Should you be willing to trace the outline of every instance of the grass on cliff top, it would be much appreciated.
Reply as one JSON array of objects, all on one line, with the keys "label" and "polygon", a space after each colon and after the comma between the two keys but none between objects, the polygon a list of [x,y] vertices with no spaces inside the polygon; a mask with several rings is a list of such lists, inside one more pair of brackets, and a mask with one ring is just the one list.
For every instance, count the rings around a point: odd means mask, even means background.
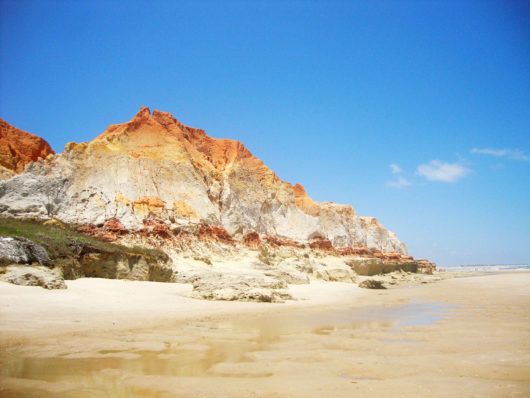
[{"label": "grass on cliff top", "polygon": [[128,247],[121,245],[102,241],[92,237],[87,236],[76,231],[73,227],[66,225],[44,225],[43,221],[30,219],[0,218],[0,236],[7,237],[12,237],[16,236],[26,238],[46,248],[51,258],[68,257],[73,255],[69,247],[75,241],[79,243],[87,244],[106,252],[115,253],[122,253],[139,254],[155,260],[163,260],[167,259],[167,255],[161,250],[138,247]]}]

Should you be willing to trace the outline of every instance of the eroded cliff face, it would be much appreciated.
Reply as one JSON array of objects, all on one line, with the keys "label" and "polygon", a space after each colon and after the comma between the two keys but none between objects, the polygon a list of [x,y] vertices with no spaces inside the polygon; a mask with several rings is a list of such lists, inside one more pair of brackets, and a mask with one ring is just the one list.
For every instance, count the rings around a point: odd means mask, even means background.
[{"label": "eroded cliff face", "polygon": [[21,173],[25,169],[26,165],[39,159],[45,159],[49,154],[54,154],[53,150],[46,141],[39,137],[19,129],[9,124],[0,118],[0,180],[8,179],[17,174]]},{"label": "eroded cliff face", "polygon": [[368,247],[387,253],[407,254],[405,247],[394,234],[381,226],[375,218],[358,216],[352,207],[328,202],[318,203],[309,198],[303,187],[284,182],[238,141],[210,138],[204,131],[184,126],[170,114],[142,107],[136,116],[127,123],[109,126],[105,132],[89,143],[67,144],[63,153],[30,164],[23,173],[0,183],[0,214],[21,217],[54,217],[68,223],[86,225],[90,224],[101,225],[112,219],[119,220],[125,229],[138,232],[151,220],[157,220],[171,229],[191,225],[206,225],[222,227],[234,238],[241,239],[249,233],[304,242],[315,239],[328,240],[334,247]]}]

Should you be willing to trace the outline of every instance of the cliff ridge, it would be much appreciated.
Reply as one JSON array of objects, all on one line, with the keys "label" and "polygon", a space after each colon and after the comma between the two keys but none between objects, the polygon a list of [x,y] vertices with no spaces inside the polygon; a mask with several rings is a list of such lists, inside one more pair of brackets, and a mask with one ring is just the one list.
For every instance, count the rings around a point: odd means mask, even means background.
[{"label": "cliff ridge", "polygon": [[334,247],[364,247],[406,255],[405,245],[377,222],[368,222],[357,214],[351,206],[328,202],[318,203],[310,199],[301,185],[292,185],[282,180],[239,141],[209,137],[203,130],[187,127],[168,113],[143,107],[129,122],[110,126],[90,143],[67,144],[64,151],[52,158],[34,163],[23,174],[3,183],[3,194],[0,198],[0,215],[45,217],[50,215],[45,205],[54,207],[51,212],[53,216],[67,223],[101,225],[111,218],[118,219],[130,231],[140,230],[146,220],[158,219],[173,227],[204,224],[222,227],[232,236],[240,238],[249,232],[304,242],[316,237],[329,240]]}]

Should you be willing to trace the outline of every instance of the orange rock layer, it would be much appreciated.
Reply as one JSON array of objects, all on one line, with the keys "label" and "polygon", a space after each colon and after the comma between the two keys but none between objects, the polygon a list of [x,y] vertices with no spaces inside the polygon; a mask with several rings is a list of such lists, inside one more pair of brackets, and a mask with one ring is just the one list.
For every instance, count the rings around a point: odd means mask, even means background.
[{"label": "orange rock layer", "polygon": [[[189,127],[182,124],[168,112],[154,110],[152,115],[149,108],[143,106],[133,119],[128,122],[109,126],[101,135],[96,138],[93,142],[107,138],[117,137],[123,134],[132,136],[141,134],[143,139],[147,140],[152,139],[153,145],[159,143],[165,138],[175,138],[186,146],[189,152],[193,154],[196,161],[200,164],[206,162],[221,172],[229,165],[233,164],[235,160],[247,158],[262,162],[252,156],[251,152],[242,145],[241,141],[226,139],[217,139],[207,136],[204,130]],[[130,155],[136,157],[142,157],[141,153],[135,152]],[[147,137],[144,131],[149,131],[152,137]]]},{"label": "orange rock layer", "polygon": [[128,152],[129,156],[136,158],[145,157],[152,157],[162,152],[156,150],[157,146],[163,151],[165,145],[176,140],[182,144],[190,155],[195,165],[202,169],[207,169],[214,172],[221,173],[238,161],[243,162],[246,169],[265,180],[269,179],[273,182],[278,182],[285,185],[294,190],[295,200],[296,205],[307,214],[318,217],[320,213],[320,204],[309,198],[305,190],[300,184],[292,185],[279,179],[274,172],[264,165],[261,160],[253,156],[251,152],[238,140],[212,138],[207,135],[204,130],[185,126],[169,113],[157,110],[151,112],[148,107],[142,106],[139,112],[128,122],[109,126],[103,133],[94,139],[93,143],[104,140],[118,140],[122,142],[126,139],[132,142],[139,142],[149,144],[144,146],[152,151],[142,151],[137,148]]},{"label": "orange rock layer", "polygon": [[49,155],[55,153],[48,143],[42,138],[19,129],[0,119],[0,165],[18,174],[22,172],[28,163],[43,159]]}]

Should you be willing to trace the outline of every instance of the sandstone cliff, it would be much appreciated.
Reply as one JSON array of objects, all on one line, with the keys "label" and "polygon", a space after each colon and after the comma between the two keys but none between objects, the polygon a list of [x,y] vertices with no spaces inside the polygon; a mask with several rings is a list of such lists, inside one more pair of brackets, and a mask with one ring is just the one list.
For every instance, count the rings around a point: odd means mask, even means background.
[{"label": "sandstone cliff", "polygon": [[224,228],[230,236],[240,239],[248,233],[303,242],[314,239],[330,242],[334,247],[368,247],[387,253],[407,254],[405,247],[394,234],[381,226],[375,218],[360,217],[350,205],[340,205],[329,202],[317,203],[309,198],[303,187],[284,182],[238,141],[210,138],[204,131],[185,126],[168,113],[142,108],[130,122],[110,126],[98,137],[89,143],[68,143],[62,153],[31,164],[21,174],[0,183],[0,215],[22,217],[54,217],[70,224],[101,225],[112,219],[118,219],[126,230],[139,231],[153,219],[170,229],[193,225],[210,225]]},{"label": "sandstone cliff", "polygon": [[39,137],[21,130],[12,126],[0,118],[0,180],[7,179],[22,172],[28,163],[36,161],[39,159],[45,159],[49,154],[54,154],[53,150],[46,141]]}]

